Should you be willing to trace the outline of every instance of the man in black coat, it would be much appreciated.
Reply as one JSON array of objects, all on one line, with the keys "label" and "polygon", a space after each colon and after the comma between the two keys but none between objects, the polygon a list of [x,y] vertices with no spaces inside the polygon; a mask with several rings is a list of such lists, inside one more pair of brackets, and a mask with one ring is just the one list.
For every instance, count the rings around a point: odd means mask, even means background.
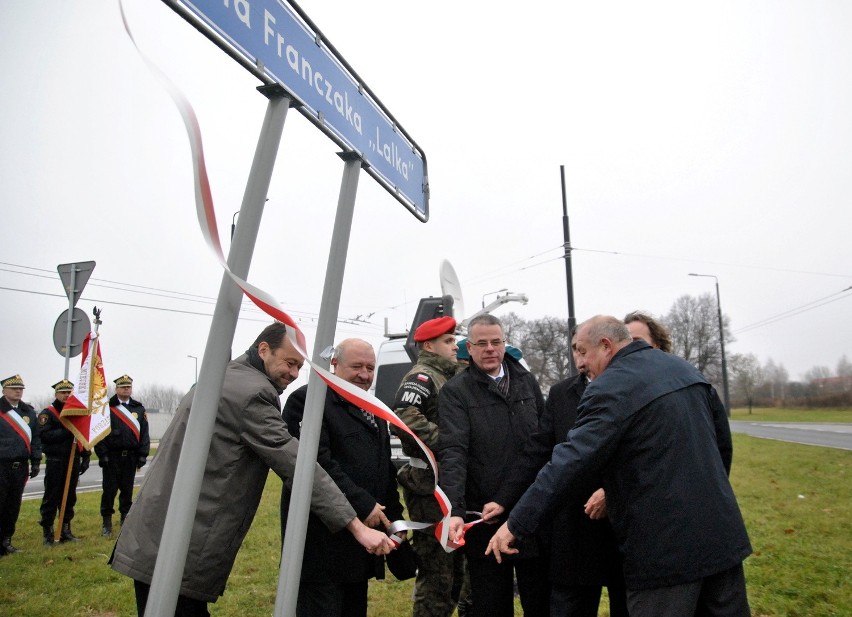
[{"label": "man in black coat", "polygon": [[116,494],[118,494],[119,504],[120,522],[123,523],[132,504],[133,487],[136,471],[145,465],[150,449],[149,427],[145,408],[140,402],[132,398],[132,389],[133,379],[126,374],[114,380],[115,394],[109,399],[111,433],[95,445],[95,451],[98,457],[99,466],[103,469],[103,490],[100,509],[103,520],[102,535],[110,538],[112,534],[112,519]]},{"label": "man in black coat", "polygon": [[[353,405],[329,388],[326,397],[317,460],[342,491],[360,519],[369,527],[385,530],[390,525],[390,521],[403,518],[396,482],[396,470],[392,463],[388,428],[386,422]],[[367,617],[368,579],[384,579],[384,557],[367,553],[346,530],[332,534],[313,512],[308,521],[297,608],[297,617]],[[348,338],[338,345],[331,363],[337,376],[365,390],[371,385],[376,362],[374,350],[366,341]],[[298,438],[308,387],[303,386],[292,393],[286,402],[283,413],[289,431]],[[285,531],[292,487],[288,484],[283,488],[281,501],[282,539]]]},{"label": "man in black coat", "polygon": [[[466,345],[471,358],[470,367],[447,382],[439,394],[438,412],[439,436],[438,463],[438,479],[451,504],[449,538],[457,542],[462,536],[465,515],[469,512],[481,513],[493,523],[504,521],[505,484],[530,435],[536,430],[545,402],[534,376],[507,352],[501,320],[487,313],[471,319]],[[515,575],[525,617],[547,616],[550,593],[546,555],[534,536],[529,538],[515,559],[501,564],[484,553],[493,528],[489,523],[471,526],[464,538],[471,585],[472,605],[470,614],[476,617],[511,617],[514,613],[513,580]]]},{"label": "man in black coat", "polygon": [[0,556],[20,552],[12,543],[21,506],[24,488],[28,479],[36,477],[39,473],[42,454],[39,432],[36,428],[37,415],[33,407],[21,400],[25,386],[20,375],[15,375],[2,380],[2,396],[0,396]]},{"label": "man in black coat", "polygon": [[91,452],[82,449],[76,441],[74,435],[60,420],[62,410],[66,401],[74,389],[74,384],[66,378],[52,386],[55,392],[55,401],[39,414],[40,435],[46,460],[46,468],[44,480],[44,494],[40,509],[41,519],[40,524],[43,529],[44,545],[53,545],[55,537],[53,524],[57,514],[60,510],[70,461],[72,469],[68,485],[66,503],[63,519],[60,524],[59,542],[79,541],[71,530],[70,522],[74,517],[74,509],[77,500],[76,491],[79,476],[88,470]]},{"label": "man in black coat", "polygon": [[[595,521],[586,514],[586,507],[596,499],[603,499],[600,477],[572,487],[570,498],[560,505],[544,535],[550,550],[550,617],[595,617],[598,613],[602,587],[607,586],[611,617],[627,617],[624,581],[616,540],[609,520],[604,516]],[[502,492],[509,502],[502,505],[509,511],[533,482],[538,472],[549,460],[554,446],[562,442],[577,420],[577,409],[589,381],[583,372],[558,382],[550,388],[538,429],[532,434]],[[571,343],[577,365],[577,355],[573,346],[576,336],[576,330]]]},{"label": "man in black coat", "polygon": [[731,464],[730,430],[718,395],[701,373],[684,360],[651,347],[644,341],[633,341],[625,324],[614,317],[596,316],[580,326],[577,337],[578,369],[586,371],[591,381],[578,409],[579,419],[563,443],[557,445],[548,464],[513,509],[508,520],[489,542],[488,551],[498,557],[513,553],[512,542],[536,531],[576,484],[600,473],[606,493],[606,507],[623,555],[628,607],[631,617],[687,617],[691,615],[730,617],[750,617],[742,561],[752,552],[747,532],[727,475]]}]

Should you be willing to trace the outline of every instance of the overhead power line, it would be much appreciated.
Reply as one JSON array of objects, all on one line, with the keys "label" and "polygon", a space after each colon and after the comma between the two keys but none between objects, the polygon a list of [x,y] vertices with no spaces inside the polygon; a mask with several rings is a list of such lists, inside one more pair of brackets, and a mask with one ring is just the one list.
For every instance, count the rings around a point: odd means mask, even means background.
[{"label": "overhead power line", "polygon": [[[145,305],[86,297],[81,297],[80,300],[93,303],[121,306],[166,312],[209,317],[213,317],[212,313],[208,313],[157,306]],[[0,286],[0,290],[62,298],[66,298],[66,295]],[[338,319],[337,322],[341,324],[354,325],[361,327],[370,327],[377,328],[377,326],[368,322],[358,321],[357,322],[347,319]],[[241,320],[269,323],[270,317],[264,319],[241,316]],[[314,318],[301,316],[294,313],[290,314],[300,322],[309,321],[317,321]],[[247,307],[242,307],[241,312],[245,312]]]},{"label": "overhead power line", "polygon": [[734,334],[738,334],[762,327],[783,320],[837,301],[852,296],[846,293],[852,291],[852,285],[841,291],[778,314],[761,320],[745,326],[733,332]]}]

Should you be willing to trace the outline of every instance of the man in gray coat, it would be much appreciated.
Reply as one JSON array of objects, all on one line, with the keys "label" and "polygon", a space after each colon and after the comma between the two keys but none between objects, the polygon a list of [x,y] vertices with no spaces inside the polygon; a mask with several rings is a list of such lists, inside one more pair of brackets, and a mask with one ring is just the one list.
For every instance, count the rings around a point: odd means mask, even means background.
[{"label": "man in gray coat", "polygon": [[[257,510],[270,468],[284,479],[292,478],[299,442],[289,434],[281,414],[279,394],[298,376],[303,360],[286,337],[285,325],[277,322],[264,329],[246,353],[228,364],[195,516],[175,614],[179,617],[208,616],[207,603],[216,601],[223,592],[238,551]],[[113,569],[134,579],[138,614],[143,616],[194,394],[194,387],[183,399],[167,431],[120,533],[111,562]],[[346,527],[371,554],[385,554],[391,550],[394,544],[383,532],[366,527],[358,518],[346,498],[320,466],[316,466],[311,505],[312,510],[333,533]]]}]

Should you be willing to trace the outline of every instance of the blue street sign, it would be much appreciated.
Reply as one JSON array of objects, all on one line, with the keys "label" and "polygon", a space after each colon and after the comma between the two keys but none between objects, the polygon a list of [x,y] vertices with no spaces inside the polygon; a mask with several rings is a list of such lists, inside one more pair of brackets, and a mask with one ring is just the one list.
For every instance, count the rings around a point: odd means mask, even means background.
[{"label": "blue street sign", "polygon": [[342,58],[324,38],[312,29],[306,16],[281,0],[169,0],[168,4],[181,4],[199,19],[197,23],[212,40],[226,44],[271,79],[283,86],[295,101],[301,105],[300,110],[339,145],[360,155],[368,172],[421,220],[428,220],[428,179],[425,156]]}]

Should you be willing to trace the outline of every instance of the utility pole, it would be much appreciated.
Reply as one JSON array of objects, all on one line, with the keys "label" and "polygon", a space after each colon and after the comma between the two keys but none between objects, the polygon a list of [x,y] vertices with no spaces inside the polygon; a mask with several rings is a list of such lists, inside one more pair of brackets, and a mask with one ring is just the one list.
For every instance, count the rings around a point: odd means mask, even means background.
[{"label": "utility pole", "polygon": [[[564,247],[564,256],[566,272],[567,297],[568,305],[568,338],[570,346],[571,337],[576,325],[576,320],[574,308],[573,279],[571,256],[571,250],[569,220],[567,209],[567,200],[565,180],[564,164],[560,166],[561,181],[563,214],[562,221],[563,225]],[[573,376],[577,374],[577,369],[574,362],[573,355],[569,347],[568,353],[569,365],[569,376]]]}]

